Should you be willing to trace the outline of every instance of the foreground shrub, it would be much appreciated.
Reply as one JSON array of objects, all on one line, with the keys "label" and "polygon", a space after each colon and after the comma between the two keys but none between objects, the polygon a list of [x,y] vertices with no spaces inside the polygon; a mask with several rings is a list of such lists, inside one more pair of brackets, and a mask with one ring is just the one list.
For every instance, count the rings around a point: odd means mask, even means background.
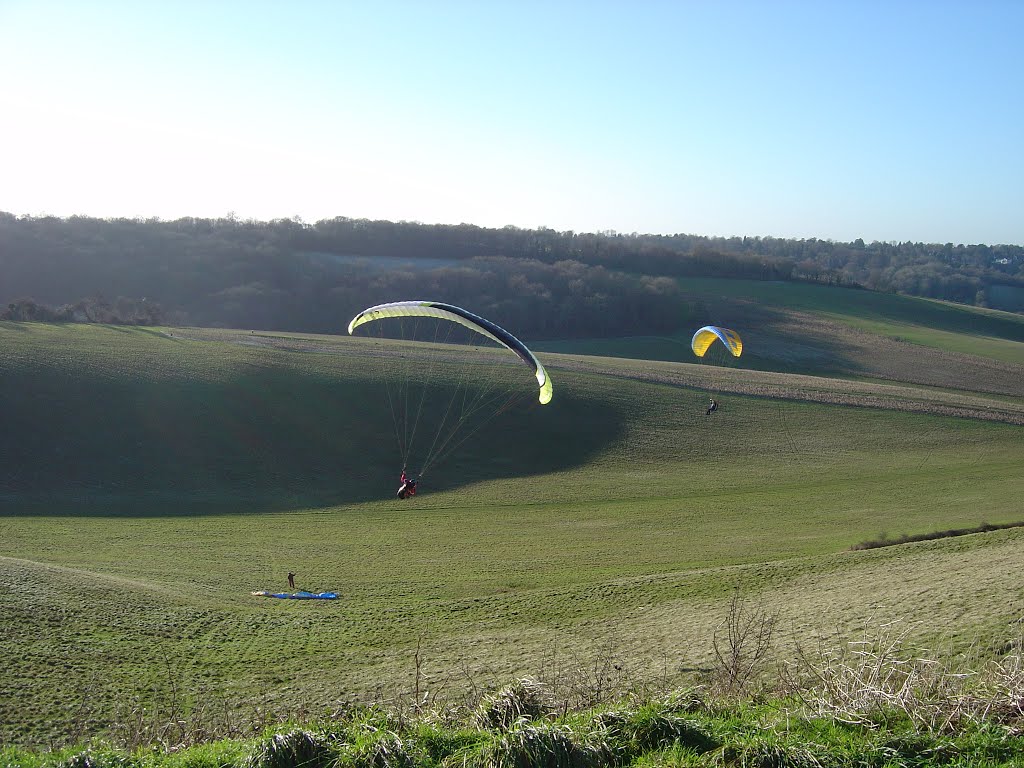
[{"label": "foreground shrub", "polygon": [[522,720],[540,720],[551,712],[551,699],[545,688],[538,682],[529,677],[502,688],[494,694],[485,698],[481,703],[474,717],[474,722],[478,727],[486,729],[509,729]]},{"label": "foreground shrub", "polygon": [[594,717],[596,726],[607,734],[607,739],[617,745],[620,752],[635,755],[681,745],[700,753],[707,752],[719,745],[709,732],[696,722],[683,716],[669,707],[655,703],[641,706],[637,709],[603,712]]},{"label": "foreground shrub", "polygon": [[306,730],[298,729],[283,733],[279,733],[257,743],[247,760],[245,768],[327,768],[333,762],[334,752],[325,738]]},{"label": "foreground shrub", "polygon": [[444,762],[449,767],[461,766],[481,768],[598,768],[616,763],[614,751],[610,745],[593,732],[577,734],[567,725],[544,724],[536,725],[521,721],[516,727],[494,736],[486,742],[452,756]]},{"label": "foreground shrub", "polygon": [[60,763],[61,768],[127,768],[133,765],[133,761],[126,755],[109,749],[86,749],[86,750],[72,754]]},{"label": "foreground shrub", "polygon": [[719,764],[741,766],[745,768],[824,768],[831,764],[827,756],[818,754],[818,750],[812,747],[796,746],[776,741],[769,737],[758,736],[745,741],[724,746],[714,755],[712,764]]}]

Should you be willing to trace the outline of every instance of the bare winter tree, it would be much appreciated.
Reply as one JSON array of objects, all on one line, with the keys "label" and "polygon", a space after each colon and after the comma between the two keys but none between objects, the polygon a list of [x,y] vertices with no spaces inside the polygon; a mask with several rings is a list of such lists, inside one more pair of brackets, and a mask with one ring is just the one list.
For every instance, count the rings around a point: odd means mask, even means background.
[{"label": "bare winter tree", "polygon": [[713,635],[713,648],[717,663],[715,683],[725,695],[741,695],[747,693],[751,684],[762,670],[771,648],[773,634],[777,619],[777,613],[768,613],[761,604],[752,607],[742,597],[738,588],[733,594],[723,626]]}]

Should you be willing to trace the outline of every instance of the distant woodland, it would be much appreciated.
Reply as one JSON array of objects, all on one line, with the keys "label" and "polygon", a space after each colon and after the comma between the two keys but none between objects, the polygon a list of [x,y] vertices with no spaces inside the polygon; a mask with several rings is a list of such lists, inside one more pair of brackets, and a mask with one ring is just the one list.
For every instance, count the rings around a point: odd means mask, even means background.
[{"label": "distant woodland", "polygon": [[358,310],[377,302],[423,297],[463,305],[531,339],[662,333],[707,321],[700,298],[686,293],[684,278],[693,276],[803,281],[907,294],[1024,312],[1024,247],[1009,245],[969,245],[765,238],[558,232],[550,229],[489,228],[336,218],[310,224],[299,220],[245,221],[234,218],[161,220],[31,217],[0,213],[0,319],[143,324],[177,324],[338,333]]}]

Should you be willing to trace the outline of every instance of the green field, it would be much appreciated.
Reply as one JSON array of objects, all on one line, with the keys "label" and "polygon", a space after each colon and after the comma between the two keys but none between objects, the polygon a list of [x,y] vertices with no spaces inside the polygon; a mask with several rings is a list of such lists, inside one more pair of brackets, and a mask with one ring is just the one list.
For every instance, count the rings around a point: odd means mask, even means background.
[{"label": "green field", "polygon": [[[681,282],[686,294],[703,308],[707,322],[742,329],[748,346],[743,356],[753,368],[845,376],[862,370],[887,372],[893,366],[900,367],[900,375],[883,377],[909,381],[918,380],[921,361],[952,353],[962,355],[951,365],[942,366],[948,373],[955,367],[980,369],[986,376],[1001,365],[1024,366],[1024,319],[1022,315],[911,297],[808,284],[705,278],[691,278]],[[534,346],[549,351],[691,362],[690,339],[693,328],[672,336],[545,343]]]},{"label": "green field", "polygon": [[[553,354],[542,356],[556,383],[553,404],[495,423],[425,481],[421,495],[403,504],[393,498],[398,467],[377,365],[366,340],[224,331],[0,324],[0,461],[0,603],[5,631],[0,634],[0,744],[49,745],[99,734],[134,707],[176,695],[289,716],[316,715],[347,701],[397,701],[416,687],[451,696],[557,667],[614,662],[621,682],[655,676],[680,685],[711,665],[711,639],[736,588],[779,612],[778,656],[830,632],[857,638],[898,620],[916,642],[997,649],[1013,639],[1023,607],[1017,570],[1024,548],[1023,529],[851,552],[864,540],[1024,520],[1024,367],[1015,362],[1020,339],[992,336],[998,362],[980,377],[965,369],[960,344],[926,348],[937,371],[918,384],[897,359],[885,377],[866,370],[841,380],[758,370]],[[250,596],[253,589],[283,589],[290,569],[302,588],[338,590],[337,602],[273,601]],[[723,409],[709,419],[702,412],[709,393],[723,398]],[[947,321],[936,324],[933,339],[964,335]]]}]

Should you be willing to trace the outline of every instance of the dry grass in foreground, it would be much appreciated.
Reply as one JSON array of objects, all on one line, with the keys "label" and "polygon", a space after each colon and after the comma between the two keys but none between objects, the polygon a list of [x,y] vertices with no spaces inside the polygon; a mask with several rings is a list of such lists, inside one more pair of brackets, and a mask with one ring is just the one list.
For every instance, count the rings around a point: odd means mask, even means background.
[{"label": "dry grass in foreground", "polygon": [[599,670],[578,670],[578,674],[546,680],[526,678],[462,701],[439,702],[420,695],[375,705],[341,706],[318,717],[240,722],[219,737],[193,713],[173,708],[126,723],[106,740],[47,752],[1,749],[2,764],[10,768],[103,768],[107,766],[220,766],[224,768],[340,768],[344,766],[524,766],[851,766],[1012,766],[1024,752],[1024,657],[1018,640],[996,660],[973,667],[967,659],[943,660],[909,645],[897,625],[884,626],[874,638],[805,651],[774,675],[735,674],[737,668],[753,672],[757,649],[770,638],[771,616],[736,598],[723,632],[718,664],[703,685],[683,691],[657,691],[656,687],[610,688]]}]

